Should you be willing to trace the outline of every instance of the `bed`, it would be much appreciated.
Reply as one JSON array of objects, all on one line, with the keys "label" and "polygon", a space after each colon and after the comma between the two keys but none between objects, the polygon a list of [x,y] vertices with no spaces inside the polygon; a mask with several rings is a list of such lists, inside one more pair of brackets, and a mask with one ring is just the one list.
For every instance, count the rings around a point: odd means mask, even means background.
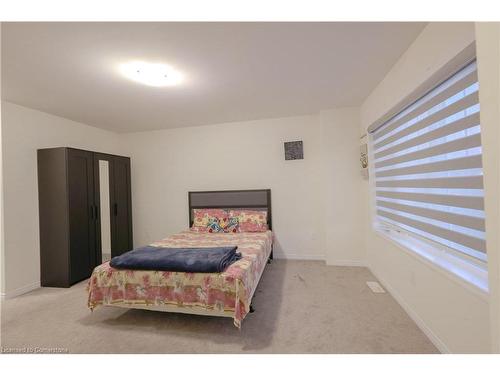
[{"label": "bed", "polygon": [[243,190],[196,192],[188,192],[190,228],[193,223],[193,213],[195,209],[209,208],[232,209],[248,209],[267,212],[267,223],[269,230],[264,232],[220,233],[198,232],[187,230],[155,242],[151,246],[176,248],[183,247],[192,247],[237,246],[242,258],[229,266],[223,273],[196,273],[147,270],[129,270],[112,268],[108,261],[95,268],[88,283],[88,307],[92,310],[101,305],[203,315],[227,317],[232,318],[235,326],[239,328],[246,315],[253,310],[251,301],[267,263],[271,263],[273,238],[272,228],[271,191],[267,190]]}]

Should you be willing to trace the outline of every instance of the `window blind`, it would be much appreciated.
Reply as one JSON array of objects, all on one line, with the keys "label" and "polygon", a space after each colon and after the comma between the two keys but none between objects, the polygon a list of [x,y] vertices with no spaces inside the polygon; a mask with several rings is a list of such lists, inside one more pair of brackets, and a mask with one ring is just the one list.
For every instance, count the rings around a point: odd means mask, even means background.
[{"label": "window blind", "polygon": [[376,218],[380,222],[389,224],[412,234],[443,245],[450,249],[482,261],[486,261],[485,227],[482,161],[481,155],[480,114],[476,63],[472,62],[385,123],[372,134],[372,143],[375,183]]}]

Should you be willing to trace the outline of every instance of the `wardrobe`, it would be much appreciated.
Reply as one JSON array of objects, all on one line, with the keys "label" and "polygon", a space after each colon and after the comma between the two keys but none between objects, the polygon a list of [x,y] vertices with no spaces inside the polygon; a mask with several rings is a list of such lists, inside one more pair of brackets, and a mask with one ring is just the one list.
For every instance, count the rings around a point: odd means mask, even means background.
[{"label": "wardrobe", "polygon": [[38,177],[40,236],[41,285],[47,287],[67,287],[89,277],[95,267],[110,258],[131,250],[133,246],[131,196],[130,158],[122,156],[101,153],[65,147],[38,150]]}]

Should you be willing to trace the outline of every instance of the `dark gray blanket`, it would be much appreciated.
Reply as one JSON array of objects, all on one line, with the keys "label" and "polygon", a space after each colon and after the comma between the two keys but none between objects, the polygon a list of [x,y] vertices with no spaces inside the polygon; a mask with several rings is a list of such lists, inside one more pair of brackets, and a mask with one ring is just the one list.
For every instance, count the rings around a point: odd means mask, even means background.
[{"label": "dark gray blanket", "polygon": [[216,273],[223,272],[228,266],[241,258],[241,254],[236,252],[237,246],[227,247],[201,248],[167,248],[147,246],[133,250],[111,259],[110,263],[111,267],[121,269],[150,270],[172,271],[181,272]]}]

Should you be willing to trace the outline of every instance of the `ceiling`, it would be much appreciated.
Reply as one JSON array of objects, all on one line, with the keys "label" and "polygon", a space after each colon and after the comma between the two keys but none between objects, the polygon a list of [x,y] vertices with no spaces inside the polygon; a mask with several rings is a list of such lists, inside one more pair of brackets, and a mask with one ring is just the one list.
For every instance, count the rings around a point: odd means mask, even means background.
[{"label": "ceiling", "polygon": [[[167,23],[2,23],[2,99],[94,126],[118,132],[129,132],[309,114],[328,108],[359,105],[381,80],[424,27],[426,23]],[[173,87],[148,87],[126,79],[118,72],[117,65],[132,60],[141,60],[166,63],[183,72],[186,78],[183,84]]]}]

